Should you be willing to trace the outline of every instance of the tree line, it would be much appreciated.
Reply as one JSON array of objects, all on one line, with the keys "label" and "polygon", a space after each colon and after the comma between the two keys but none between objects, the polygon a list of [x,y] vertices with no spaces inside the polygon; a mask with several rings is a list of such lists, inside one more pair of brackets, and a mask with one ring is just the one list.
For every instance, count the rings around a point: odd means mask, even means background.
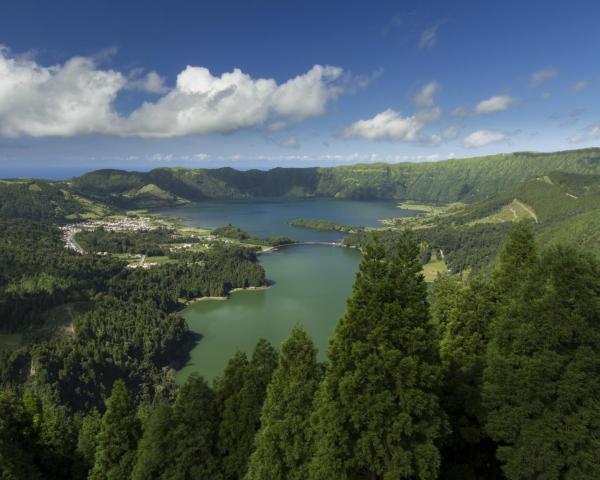
[{"label": "tree line", "polygon": [[421,272],[418,243],[408,233],[401,234],[392,250],[380,242],[369,243],[364,253],[345,315],[340,319],[329,346],[327,364],[318,364],[312,339],[298,326],[278,350],[261,340],[250,358],[240,351],[229,362],[222,376],[211,385],[196,375],[180,387],[145,397],[133,396],[125,378],[115,380],[105,405],[75,414],[36,387],[5,388],[0,395],[0,463],[5,478],[176,479],[194,478],[227,479],[456,479],[505,478],[586,479],[599,478],[600,376],[600,265],[595,257],[570,247],[554,246],[539,253],[529,227],[520,225],[510,235],[492,272],[464,282],[452,276],[440,276],[429,293]]}]

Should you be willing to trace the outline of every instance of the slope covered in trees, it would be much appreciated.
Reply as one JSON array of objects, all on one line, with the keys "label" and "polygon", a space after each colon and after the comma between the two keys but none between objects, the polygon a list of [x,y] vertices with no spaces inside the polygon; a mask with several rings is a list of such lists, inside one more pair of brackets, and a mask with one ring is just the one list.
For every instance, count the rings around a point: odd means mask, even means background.
[{"label": "slope covered in trees", "polygon": [[[183,199],[197,201],[209,198],[218,199],[286,196],[291,197],[306,197],[315,196],[360,199],[391,199],[436,202],[471,202],[485,199],[511,188],[527,180],[557,171],[580,174],[600,174],[600,149],[586,149],[552,153],[518,153],[426,163],[370,164],[324,168],[277,168],[267,171],[256,170],[238,171],[230,168],[208,169],[159,168],[146,173],[114,170],[98,170],[70,180],[65,187],[96,199],[117,204],[124,202],[130,206],[135,204],[135,197],[130,192],[151,185]],[[172,204],[171,200],[166,200],[164,204]]]},{"label": "slope covered in trees", "polygon": [[76,412],[39,381],[0,388],[0,473],[6,478],[78,478],[351,479],[464,479],[597,478],[600,472],[597,438],[600,390],[597,374],[600,364],[600,265],[595,258],[562,245],[538,253],[531,230],[522,225],[512,232],[491,275],[465,283],[448,275],[437,279],[429,296],[421,277],[417,245],[407,234],[388,252],[379,243],[367,248],[347,310],[330,342],[329,361],[324,371],[315,361],[316,353],[310,338],[300,328],[294,328],[278,354],[266,341],[260,341],[250,359],[241,351],[232,358],[222,377],[212,386],[194,375],[184,385],[140,396],[122,374],[110,385],[106,402]]},{"label": "slope covered in trees", "polygon": [[[260,341],[250,359],[241,351],[232,358],[221,378],[211,386],[195,375],[179,388],[151,376],[156,353],[136,364],[145,353],[129,351],[141,337],[144,348],[170,334],[131,329],[132,336],[120,337],[123,318],[112,309],[85,316],[75,336],[99,327],[88,349],[79,358],[57,352],[54,362],[66,356],[74,362],[62,370],[57,381],[92,374],[104,378],[95,385],[90,376],[88,386],[105,390],[105,397],[74,405],[48,382],[53,368],[18,381],[3,381],[0,393],[0,471],[3,478],[81,479],[85,478],[338,479],[530,479],[597,478],[600,474],[598,437],[600,346],[600,264],[594,256],[560,245],[538,252],[531,229],[522,224],[512,231],[491,274],[464,282],[455,277],[441,276],[428,295],[420,270],[418,245],[405,233],[391,250],[375,243],[366,250],[346,312],[330,341],[329,362],[323,370],[315,361],[315,350],[308,335],[296,327],[278,352],[265,341]],[[86,390],[84,382],[66,396],[73,399]],[[96,343],[110,346],[109,350],[93,351]],[[40,358],[53,357],[50,344]],[[105,338],[99,336],[105,328],[116,328]],[[121,345],[108,338],[124,338]],[[150,374],[142,386],[138,379]]]}]

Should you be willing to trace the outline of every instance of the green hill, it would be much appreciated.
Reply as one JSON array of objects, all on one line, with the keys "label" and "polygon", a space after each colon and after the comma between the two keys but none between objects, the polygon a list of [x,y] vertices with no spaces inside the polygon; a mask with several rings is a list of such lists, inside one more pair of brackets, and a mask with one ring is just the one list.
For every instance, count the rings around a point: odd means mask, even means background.
[{"label": "green hill", "polygon": [[109,214],[111,209],[103,204],[85,197],[66,188],[64,183],[30,179],[21,179],[17,180],[0,180],[0,218],[12,218],[42,221],[59,221],[98,217]]},{"label": "green hill", "polygon": [[[567,174],[600,175],[600,149],[595,148],[551,153],[520,152],[483,157],[424,163],[366,164],[325,168],[277,168],[266,171],[258,170],[240,171],[230,168],[208,169],[160,168],[145,173],[114,170],[98,170],[70,180],[69,187],[82,194],[116,203],[134,204],[136,199],[127,198],[128,193],[151,184],[179,199],[194,201],[205,199],[226,199],[260,197],[308,197],[315,196],[360,199],[390,199],[445,203],[459,201],[471,203],[492,197],[533,178],[543,178],[553,171]],[[172,204],[174,199],[163,198],[164,204]]]}]

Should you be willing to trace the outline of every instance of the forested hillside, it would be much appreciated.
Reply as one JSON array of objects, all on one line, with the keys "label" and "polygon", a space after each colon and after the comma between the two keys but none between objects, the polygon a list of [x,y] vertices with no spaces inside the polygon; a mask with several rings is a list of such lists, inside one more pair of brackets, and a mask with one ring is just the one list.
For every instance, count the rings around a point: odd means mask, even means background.
[{"label": "forested hillside", "polygon": [[73,220],[79,218],[89,218],[108,214],[110,210],[103,202],[95,202],[71,192],[62,182],[51,182],[43,180],[31,180],[0,180],[0,218],[26,219],[40,221],[58,221]]},{"label": "forested hillside", "polygon": [[112,170],[99,170],[70,180],[67,186],[75,191],[101,200],[123,205],[135,205],[138,192],[146,187],[148,195],[154,195],[155,203],[169,204],[185,200],[197,201],[208,198],[235,198],[288,196],[293,197],[319,196],[358,199],[391,199],[433,202],[471,202],[488,198],[529,179],[556,171],[584,174],[600,174],[600,148],[551,153],[518,153],[426,163],[370,164],[322,168],[277,168],[267,171],[254,170],[238,171],[230,168],[208,169],[159,168],[146,173]]},{"label": "forested hillside", "polygon": [[[157,368],[174,355],[172,340],[186,333],[175,318],[146,316],[153,308],[138,298],[132,303],[108,298],[79,321],[74,340],[40,347],[33,355],[46,366],[19,380],[16,358],[5,364],[0,391],[0,472],[5,479],[98,479],[197,478],[222,480],[303,479],[502,479],[592,479],[600,477],[598,450],[600,328],[600,264],[593,256],[564,245],[538,251],[530,229],[521,224],[512,231],[490,275],[463,282],[453,276],[439,276],[430,293],[422,278],[418,245],[409,233],[401,234],[391,251],[377,241],[366,248],[347,308],[330,342],[328,364],[319,366],[311,338],[297,326],[279,350],[260,340],[250,358],[240,351],[231,358],[222,376],[211,385],[196,375],[177,388]],[[102,399],[89,395],[102,391]]]},{"label": "forested hillside", "polygon": [[[0,183],[0,334],[18,337],[13,347],[0,350],[0,479],[188,479],[244,480],[275,479],[314,480],[461,479],[599,479],[600,317],[600,175],[596,149],[545,155],[520,154],[419,165],[380,165],[253,172],[164,169],[144,174],[110,171],[93,172],[68,183],[22,180]],[[163,229],[128,231],[82,230],[76,236],[90,252],[82,255],[66,249],[58,223],[131,206],[139,191],[170,202],[219,196],[320,195],[387,198],[411,194],[424,200],[461,200],[415,217],[399,217],[381,229],[365,229],[314,220],[299,221],[304,227],[351,230],[344,243],[362,248],[363,256],[347,308],[329,344],[327,364],[318,364],[313,340],[298,326],[279,349],[261,339],[250,356],[238,351],[213,385],[196,375],[180,386],[173,377],[197,339],[178,312],[185,303],[200,297],[226,295],[234,288],[267,285],[254,245],[276,244],[290,239],[259,239],[230,224],[213,231],[214,243],[203,236],[202,249],[169,249],[191,238]],[[126,268],[123,255],[162,252],[165,261],[148,268]],[[421,268],[435,257],[451,270],[426,286]]]}]

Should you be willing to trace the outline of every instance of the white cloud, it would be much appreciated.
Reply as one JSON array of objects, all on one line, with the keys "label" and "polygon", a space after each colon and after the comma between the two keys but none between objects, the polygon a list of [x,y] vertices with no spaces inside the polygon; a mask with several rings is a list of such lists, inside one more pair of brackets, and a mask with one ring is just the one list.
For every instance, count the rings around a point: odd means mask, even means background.
[{"label": "white cloud", "polygon": [[490,144],[499,142],[505,139],[506,135],[502,133],[497,131],[485,130],[478,130],[471,133],[464,139],[463,143],[466,148],[477,148],[485,146]]},{"label": "white cloud", "polygon": [[431,81],[423,86],[415,95],[413,98],[414,103],[420,108],[429,107],[433,106],[434,100],[435,95],[439,89],[439,85],[436,81]]},{"label": "white cloud", "polygon": [[139,86],[140,89],[149,93],[166,93],[168,90],[164,83],[164,78],[154,71],[152,71],[142,78],[136,81],[135,84]]},{"label": "white cloud", "polygon": [[461,128],[457,126],[449,126],[442,131],[442,137],[447,140],[452,140],[458,137],[459,134],[461,130]]},{"label": "white cloud", "polygon": [[74,57],[62,65],[43,67],[33,61],[9,56],[9,50],[0,46],[0,134],[10,137],[25,135],[37,137],[46,136],[69,136],[97,132],[106,133],[119,119],[112,107],[118,92],[126,85],[126,79],[121,73],[111,70],[98,70],[92,60],[80,57]]},{"label": "white cloud", "polygon": [[273,107],[279,114],[302,119],[323,114],[327,101],[341,94],[341,87],[331,84],[342,75],[343,71],[340,67],[315,65],[311,70],[290,80],[275,89],[272,100]]},{"label": "white cloud", "polygon": [[558,74],[557,70],[554,68],[546,68],[548,69],[543,69],[535,72],[531,74],[531,82],[533,86],[538,86],[543,83],[547,81],[552,80],[556,78]]},{"label": "white cloud", "polygon": [[436,43],[437,39],[437,34],[439,27],[447,20],[441,20],[432,26],[433,27],[428,28],[422,32],[419,38],[418,47],[421,49],[430,49],[434,47]]},{"label": "white cloud", "polygon": [[383,140],[409,142],[427,142],[433,139],[420,135],[421,130],[428,124],[437,120],[441,115],[441,111],[438,107],[434,109],[418,112],[412,116],[404,117],[398,112],[391,109],[386,110],[368,119],[359,120],[342,131],[342,137],[347,138],[359,138],[371,140]]},{"label": "white cloud", "polygon": [[[33,61],[10,57],[8,49],[0,47],[0,134],[6,136],[70,136],[88,133],[114,134],[123,136],[164,137],[212,133],[224,133],[259,126],[270,120],[274,123],[293,120],[297,121],[324,114],[329,102],[345,91],[341,85],[342,68],[316,65],[307,72],[280,84],[269,78],[254,78],[238,69],[216,77],[205,67],[188,66],[178,75],[175,87],[166,91],[163,79],[155,72],[129,79],[120,72],[99,69],[92,59],[76,57],[61,65],[45,67]],[[114,102],[119,92],[128,88],[138,88],[148,92],[165,94],[153,102],[146,102],[126,117],[119,115],[114,106]]]},{"label": "white cloud", "polygon": [[494,96],[482,101],[476,105],[475,109],[476,113],[481,113],[485,114],[490,113],[506,110],[510,104],[514,103],[515,99],[507,95],[501,95],[497,96]]},{"label": "white cloud", "polygon": [[571,90],[575,92],[579,92],[585,90],[588,86],[588,81],[586,80],[581,80],[572,85]]},{"label": "white cloud", "polygon": [[594,124],[568,138],[569,143],[579,143],[587,141],[597,140],[600,139],[600,124]]},{"label": "white cloud", "polygon": [[155,103],[146,103],[130,115],[123,125],[124,133],[145,137],[169,137],[195,134],[216,133],[226,133],[262,124],[273,116],[281,116],[299,120],[323,114],[329,101],[341,93],[339,87],[333,83],[343,73],[341,68],[316,65],[306,73],[279,85],[272,79],[254,79],[237,68],[218,77],[213,76],[207,68],[189,66],[177,76],[176,87]]}]

